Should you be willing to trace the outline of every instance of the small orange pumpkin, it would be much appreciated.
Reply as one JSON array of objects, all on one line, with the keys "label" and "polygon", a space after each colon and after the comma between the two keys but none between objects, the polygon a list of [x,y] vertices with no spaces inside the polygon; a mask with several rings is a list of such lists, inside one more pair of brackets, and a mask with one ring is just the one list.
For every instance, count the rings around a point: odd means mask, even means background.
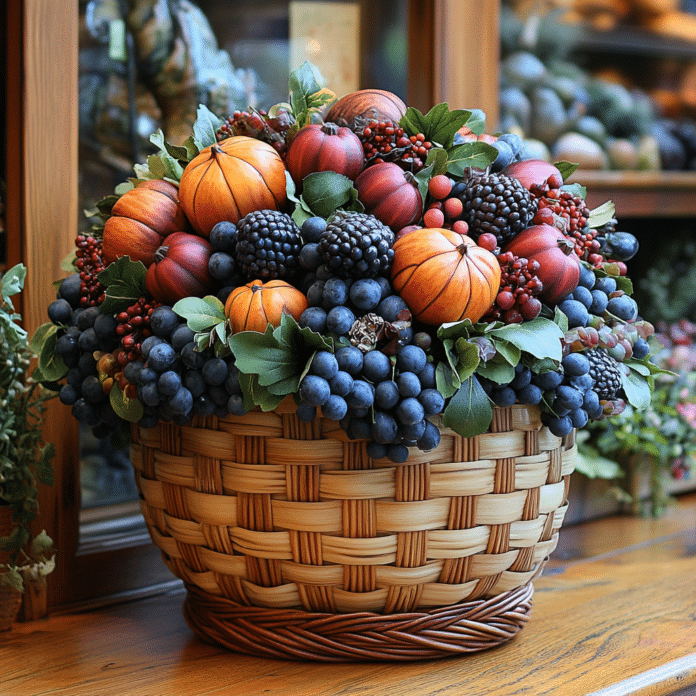
[{"label": "small orange pumpkin", "polygon": [[215,224],[222,221],[236,223],[247,214],[256,210],[269,209],[280,210],[287,202],[285,168],[281,158],[271,145],[259,140],[245,136],[234,136],[204,149],[187,165],[182,174],[179,187],[179,197],[181,205],[191,223],[198,233],[207,237]]},{"label": "small orange pumpkin", "polygon": [[283,313],[289,313],[295,320],[299,320],[300,316],[308,306],[307,298],[301,291],[284,281],[275,279],[264,283],[258,278],[242,286],[235,288],[228,297],[225,304],[225,312],[230,322],[232,333],[243,331],[250,331],[265,332],[268,324],[279,327]]},{"label": "small orange pumpkin", "polygon": [[402,236],[393,244],[394,258],[392,269],[392,282],[395,290],[407,304],[414,318],[430,325],[458,321],[468,318],[474,322],[481,318],[494,302],[499,290],[501,273],[498,261],[492,253],[478,246],[470,237],[456,233],[451,230],[436,228],[424,228]]},{"label": "small orange pumpkin", "polygon": [[189,232],[190,226],[183,210],[179,204],[179,192],[176,186],[164,180],[148,180],[142,182],[121,196],[113,206],[110,218],[106,221],[103,233],[102,250],[105,262],[108,264],[123,256],[128,256],[134,261],[141,261],[146,267],[153,263],[155,253],[168,235],[178,231]]},{"label": "small orange pumpkin", "polygon": [[376,89],[363,89],[346,95],[334,103],[326,114],[323,120],[337,123],[341,125],[351,125],[356,117],[375,118],[379,120],[386,119],[397,124],[404,115],[407,107],[401,98],[389,91]]}]

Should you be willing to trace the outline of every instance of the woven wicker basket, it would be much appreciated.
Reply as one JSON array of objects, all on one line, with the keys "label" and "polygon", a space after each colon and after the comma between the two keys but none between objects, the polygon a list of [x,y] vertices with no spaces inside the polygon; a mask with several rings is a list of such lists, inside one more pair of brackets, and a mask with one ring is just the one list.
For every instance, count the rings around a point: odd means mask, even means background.
[{"label": "woven wicker basket", "polygon": [[364,441],[350,441],[337,422],[317,419],[307,425],[296,419],[293,402],[286,400],[273,412],[254,411],[243,417],[208,418],[183,427],[162,423],[149,430],[133,428],[131,450],[146,523],[169,568],[188,588],[184,611],[188,623],[200,637],[239,652],[277,658],[332,661],[424,659],[481,650],[510,640],[527,621],[531,606],[532,582],[556,545],[566,506],[569,478],[575,463],[574,433],[562,441],[542,426],[538,407],[495,408],[490,432],[466,439],[444,428],[440,447],[429,453],[414,451],[405,465],[367,457]]}]

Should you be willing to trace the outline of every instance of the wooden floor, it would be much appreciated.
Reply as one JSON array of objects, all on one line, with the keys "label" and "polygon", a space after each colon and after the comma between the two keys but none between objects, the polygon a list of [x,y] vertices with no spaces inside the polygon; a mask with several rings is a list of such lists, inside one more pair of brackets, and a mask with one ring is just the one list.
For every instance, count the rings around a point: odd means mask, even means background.
[{"label": "wooden floor", "polygon": [[182,616],[182,591],[85,613],[50,617],[42,621],[19,625],[0,638],[0,693],[4,696],[171,696],[234,695],[331,696],[340,695],[381,696],[501,696],[514,695],[593,696],[696,694],[696,494],[682,497],[662,520],[611,518],[562,529],[561,542],[543,577],[537,581],[532,619],[513,641],[496,649],[467,656],[414,663],[389,664],[369,663],[329,665],[285,662],[241,656],[200,642],[189,630]]}]

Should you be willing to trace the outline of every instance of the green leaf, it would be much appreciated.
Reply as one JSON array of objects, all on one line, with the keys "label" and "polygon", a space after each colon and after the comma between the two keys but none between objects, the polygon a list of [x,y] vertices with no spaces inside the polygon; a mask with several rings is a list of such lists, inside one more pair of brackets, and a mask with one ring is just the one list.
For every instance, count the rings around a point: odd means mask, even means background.
[{"label": "green leaf", "polygon": [[44,344],[49,338],[49,337],[57,332],[58,327],[51,322],[47,322],[37,328],[30,340],[28,346],[33,354],[38,355],[42,352]]},{"label": "green leaf", "polygon": [[554,162],[554,166],[559,170],[564,181],[570,177],[577,169],[579,165],[578,163],[572,163],[565,161]]},{"label": "green leaf", "polygon": [[55,349],[57,338],[57,326],[55,331],[47,331],[43,343],[39,356],[38,367],[41,373],[43,380],[50,381],[57,381],[63,378],[68,372],[68,368],[63,359],[55,353]]},{"label": "green leaf", "polygon": [[130,422],[138,422],[142,417],[144,413],[144,408],[141,402],[137,399],[128,399],[116,384],[110,391],[110,403],[112,408],[117,415],[124,420]]},{"label": "green leaf", "polygon": [[470,116],[464,125],[470,129],[477,136],[485,132],[486,119],[486,115],[484,111],[478,108],[470,109]]},{"label": "green leaf", "polygon": [[569,185],[564,185],[561,187],[563,191],[567,191],[571,193],[571,195],[576,196],[584,200],[587,194],[587,188],[577,183],[574,183]]},{"label": "green leaf", "polygon": [[436,367],[436,387],[446,400],[456,393],[461,383],[458,377],[449,365],[443,362],[439,362]]},{"label": "green leaf", "polygon": [[355,191],[355,199],[357,199],[357,192],[354,188],[351,180],[344,176],[335,172],[326,171],[310,173],[303,181],[302,201],[314,214],[326,218],[333,214],[338,208],[352,200],[351,190]]},{"label": "green leaf", "polygon": [[651,390],[649,381],[632,368],[627,376],[622,370],[622,386],[628,401],[635,408],[641,410],[646,408],[650,405],[651,399]]},{"label": "green leaf", "polygon": [[500,360],[492,360],[480,365],[477,370],[477,374],[490,380],[498,384],[507,384],[515,377],[515,367],[508,362]]},{"label": "green leaf", "polygon": [[475,372],[480,362],[479,347],[464,338],[460,338],[456,340],[454,345],[457,356],[456,372],[463,383]]},{"label": "green leaf", "polygon": [[560,362],[562,355],[562,348],[560,339],[564,336],[562,330],[552,321],[537,316],[536,319],[520,324],[510,324],[494,330],[490,333],[495,337],[505,339],[520,349],[539,359],[549,358]]},{"label": "green leaf", "polygon": [[615,218],[615,205],[613,201],[607,201],[590,211],[588,222],[589,227],[594,228],[600,227],[604,225]]},{"label": "green leaf", "polygon": [[299,68],[291,72],[289,78],[289,90],[290,101],[294,114],[298,115],[302,112],[308,110],[311,106],[309,96],[318,92],[324,87],[324,81],[318,69],[306,60]]},{"label": "green leaf", "polygon": [[476,377],[473,376],[464,382],[454,396],[452,396],[444,412],[442,423],[464,437],[471,437],[486,432],[492,420],[492,407],[489,399]]},{"label": "green leaf", "polygon": [[521,356],[521,351],[519,347],[508,341],[497,338],[493,338],[493,344],[497,354],[501,357],[510,365],[514,367],[519,363]]},{"label": "green leaf", "polygon": [[[62,260],[60,266],[61,270],[71,274],[76,271],[75,262],[77,258],[76,252],[77,251],[73,250]],[[62,282],[62,278],[59,282]]]},{"label": "green leaf", "polygon": [[105,299],[100,308],[103,314],[112,314],[124,310],[141,297],[147,294],[145,285],[146,269],[142,262],[132,262],[129,256],[123,256],[110,264],[96,276],[105,287]]},{"label": "green leaf", "polygon": [[204,105],[200,104],[197,110],[197,118],[193,125],[193,141],[200,151],[207,147],[217,143],[216,133],[224,121],[214,114]]},{"label": "green leaf", "polygon": [[5,586],[10,588],[20,593],[24,593],[24,585],[22,576],[16,567],[10,568],[0,576],[0,583]]},{"label": "green leaf", "polygon": [[180,300],[172,307],[173,311],[186,320],[189,328],[196,332],[210,331],[214,327],[226,321],[226,316],[224,310],[224,306],[220,300],[214,296],[207,296],[204,298],[188,297]]},{"label": "green leaf", "polygon": [[7,270],[2,277],[0,285],[2,297],[5,302],[9,301],[9,297],[19,293],[23,288],[26,275],[26,267],[20,263]]},{"label": "green leaf", "polygon": [[258,384],[258,376],[253,374],[247,374],[241,373],[239,379],[243,395],[245,408],[250,411],[258,405],[264,411],[270,411],[277,407],[286,395],[276,395],[269,391],[269,389]]},{"label": "green leaf", "polygon": [[425,164],[426,167],[431,167],[431,177],[441,174],[447,173],[448,159],[447,151],[440,147],[433,147],[428,153]]},{"label": "green leaf", "polygon": [[447,103],[440,103],[432,108],[425,116],[417,108],[409,107],[399,123],[410,136],[422,133],[425,139],[446,149],[450,147],[458,130],[467,123],[471,116],[471,112],[464,110],[450,111]]},{"label": "green leaf", "polygon": [[475,141],[455,146],[448,150],[448,173],[455,178],[460,178],[465,176],[468,168],[486,169],[496,158],[499,152],[493,147],[485,142]]}]

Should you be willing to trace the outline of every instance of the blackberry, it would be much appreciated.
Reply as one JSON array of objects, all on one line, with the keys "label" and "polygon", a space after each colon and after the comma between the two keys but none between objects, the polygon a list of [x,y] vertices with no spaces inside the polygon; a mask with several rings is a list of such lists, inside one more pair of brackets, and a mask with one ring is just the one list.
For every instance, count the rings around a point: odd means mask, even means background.
[{"label": "blackberry", "polygon": [[394,255],[392,248],[395,239],[392,231],[372,215],[360,213],[344,213],[332,218],[319,240],[317,250],[330,272],[339,277],[356,279],[388,274]]},{"label": "blackberry", "polygon": [[595,348],[585,351],[584,354],[590,361],[590,369],[589,374],[594,380],[593,392],[594,390],[601,400],[613,400],[622,385],[622,379],[620,370],[617,361],[613,358],[604,350]]},{"label": "blackberry", "polygon": [[469,225],[469,235],[476,240],[482,233],[492,233],[501,245],[511,240],[515,235],[528,227],[537,210],[537,202],[517,179],[503,174],[489,174],[468,179],[461,197],[464,207],[463,217]]},{"label": "blackberry", "polygon": [[237,263],[242,273],[248,280],[259,279],[265,281],[278,278],[283,279],[292,278],[299,268],[299,259],[302,243],[299,229],[290,216],[274,210],[261,210],[250,213],[240,220],[237,227],[237,240],[235,251]]}]

